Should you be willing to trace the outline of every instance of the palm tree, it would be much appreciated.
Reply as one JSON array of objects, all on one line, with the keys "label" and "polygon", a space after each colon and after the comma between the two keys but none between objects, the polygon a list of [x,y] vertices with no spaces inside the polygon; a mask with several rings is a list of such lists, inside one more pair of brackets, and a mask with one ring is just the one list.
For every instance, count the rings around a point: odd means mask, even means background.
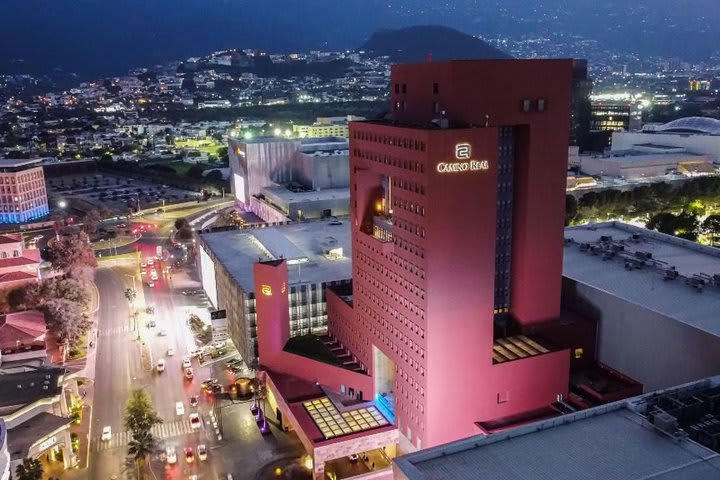
[{"label": "palm tree", "polygon": [[15,468],[16,480],[39,480],[42,478],[44,473],[42,465],[39,460],[31,458],[25,458],[22,463]]},{"label": "palm tree", "polygon": [[134,434],[128,445],[128,454],[134,458],[139,473],[141,464],[146,460],[146,458],[154,452],[156,445],[155,437],[149,432],[145,431]]}]

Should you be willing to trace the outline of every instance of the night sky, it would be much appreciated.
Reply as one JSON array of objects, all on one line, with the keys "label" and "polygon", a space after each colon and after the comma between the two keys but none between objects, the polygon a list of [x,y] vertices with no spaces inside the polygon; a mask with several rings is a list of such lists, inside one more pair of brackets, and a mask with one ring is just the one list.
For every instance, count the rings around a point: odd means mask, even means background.
[{"label": "night sky", "polygon": [[716,0],[693,0],[691,9],[687,0],[603,0],[383,0],[265,0],[2,0],[0,14],[0,72],[44,73],[58,68],[88,75],[123,73],[129,68],[205,54],[213,50],[232,47],[255,48],[283,52],[312,49],[345,49],[358,47],[377,28],[425,24],[448,25],[474,35],[507,36],[537,35],[550,31],[577,33],[599,40],[610,48],[629,48],[642,54],[678,55],[692,60],[706,58],[720,47],[720,35],[716,20],[720,17],[720,3]]}]

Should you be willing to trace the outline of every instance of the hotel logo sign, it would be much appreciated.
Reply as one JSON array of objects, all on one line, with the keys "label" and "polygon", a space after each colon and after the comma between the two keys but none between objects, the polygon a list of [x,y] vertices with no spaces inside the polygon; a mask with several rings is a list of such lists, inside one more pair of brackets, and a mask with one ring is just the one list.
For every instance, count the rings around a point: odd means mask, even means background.
[{"label": "hotel logo sign", "polygon": [[436,168],[437,172],[442,173],[466,172],[471,171],[485,171],[489,169],[489,161],[485,160],[471,160],[472,152],[471,145],[468,143],[460,143],[455,146],[455,158],[460,161],[452,162],[442,162],[438,164]]},{"label": "hotel logo sign", "polygon": [[455,146],[455,158],[459,160],[469,160],[471,157],[471,147],[469,143],[460,143]]}]

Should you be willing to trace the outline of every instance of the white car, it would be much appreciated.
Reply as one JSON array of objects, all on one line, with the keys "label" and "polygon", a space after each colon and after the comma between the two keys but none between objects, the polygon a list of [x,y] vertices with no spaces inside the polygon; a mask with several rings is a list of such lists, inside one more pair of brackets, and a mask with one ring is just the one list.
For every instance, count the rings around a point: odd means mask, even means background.
[{"label": "white car", "polygon": [[176,450],[174,446],[168,446],[166,449],[166,460],[168,464],[174,464],[178,461],[177,460]]},{"label": "white car", "polygon": [[151,280],[156,281],[159,279],[157,272],[153,272],[155,271],[151,272]]},{"label": "white car", "polygon": [[176,402],[176,414],[179,416],[185,415],[184,414],[185,411],[183,402]]},{"label": "white car", "polygon": [[155,285],[153,281],[149,281],[151,282],[148,282],[148,287],[150,288],[154,288]]},{"label": "white car", "polygon": [[182,363],[182,368],[184,369],[191,368],[191,362],[190,358],[186,357],[184,357]]},{"label": "white car", "polygon": [[159,329],[158,335],[161,336],[167,336],[167,330],[163,329],[161,329],[160,331]]},{"label": "white car", "polygon": [[111,427],[109,426],[105,426],[102,431],[101,440],[104,441],[108,441],[110,440],[112,436]]},{"label": "white car", "polygon": [[175,349],[173,347],[169,347],[167,350],[167,356],[174,356],[175,352]]},{"label": "white car", "polygon": [[193,430],[198,430],[201,428],[202,424],[200,417],[198,413],[191,413],[189,417],[191,426]]},{"label": "white car", "polygon": [[141,268],[146,268],[147,266],[146,262],[141,262]]},{"label": "white car", "polygon": [[147,266],[148,265],[152,266],[154,263],[154,262],[153,258],[148,258],[147,262]]},{"label": "white car", "polygon": [[157,361],[157,371],[160,373],[164,371],[165,371],[165,359],[162,358]]},{"label": "white car", "polygon": [[206,445],[202,444],[199,444],[197,448],[197,454],[200,461],[205,461],[207,458],[207,450]]}]

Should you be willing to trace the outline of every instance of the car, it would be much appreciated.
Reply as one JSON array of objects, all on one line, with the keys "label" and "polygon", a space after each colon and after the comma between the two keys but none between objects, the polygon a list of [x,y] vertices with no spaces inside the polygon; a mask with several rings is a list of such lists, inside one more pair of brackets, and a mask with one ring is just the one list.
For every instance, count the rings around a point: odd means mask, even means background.
[{"label": "car", "polygon": [[145,269],[141,269],[141,275],[146,275],[147,273]]},{"label": "car", "polygon": [[150,288],[154,288],[155,286],[154,282],[153,281],[149,281],[151,282],[148,282],[148,287]]},{"label": "car", "polygon": [[169,347],[167,350],[167,356],[174,356],[175,352],[175,349],[173,347]]},{"label": "car", "polygon": [[191,407],[197,407],[199,402],[199,397],[196,395],[191,396],[191,397],[189,402]]},{"label": "car", "polygon": [[200,461],[205,461],[207,458],[207,448],[205,444],[199,444],[197,448],[197,455]]},{"label": "car", "polygon": [[187,380],[191,380],[194,378],[194,374],[192,368],[186,368],[184,372],[184,378]]},{"label": "car", "polygon": [[165,371],[165,359],[162,358],[158,360],[157,365],[157,371],[160,373],[164,371]]},{"label": "car", "polygon": [[202,422],[200,417],[198,413],[191,413],[189,419],[190,417],[190,423],[193,430],[198,430],[202,427]]},{"label": "car", "polygon": [[171,445],[166,447],[166,460],[168,464],[174,464],[178,461],[177,460],[176,450],[174,446]]},{"label": "car", "polygon": [[184,455],[186,463],[193,463],[194,461],[194,454],[192,448],[187,447],[189,448],[185,448]]},{"label": "car", "polygon": [[147,266],[148,265],[152,266],[154,263],[154,262],[153,258],[148,258],[147,262]]},{"label": "car", "polygon": [[151,272],[151,280],[156,281],[159,279],[157,272],[153,272],[155,271]]},{"label": "car", "polygon": [[232,367],[232,366],[241,364],[244,362],[240,359],[236,358],[226,361],[225,364],[227,368]]},{"label": "car", "polygon": [[102,441],[108,441],[111,439],[112,435],[111,426],[105,426],[102,431],[101,438]]},{"label": "car", "polygon": [[189,355],[191,357],[199,357],[203,356],[204,352],[204,349],[195,349],[191,351],[190,350]]},{"label": "car", "polygon": [[236,365],[234,366],[233,366],[229,369],[233,372],[231,373],[240,373],[242,370],[243,372],[243,367],[239,366],[240,365]]},{"label": "car", "polygon": [[161,336],[167,336],[167,334],[168,334],[166,329],[161,329],[158,331],[158,335]]},{"label": "car", "polygon": [[184,415],[185,409],[184,411],[184,406],[183,402],[176,402],[176,415],[180,416]]},{"label": "car", "polygon": [[156,322],[152,320],[148,322],[147,325],[148,328],[152,328],[156,327]]},{"label": "car", "polygon": [[141,261],[141,268],[145,268],[147,267],[147,263],[143,261],[142,263]]},{"label": "car", "polygon": [[191,366],[191,361],[189,357],[185,357],[182,361],[182,368],[185,369],[190,368]]},{"label": "car", "polygon": [[203,389],[208,389],[213,386],[215,385],[219,385],[219,381],[217,379],[213,378],[209,378],[209,379],[204,380],[201,385]]},{"label": "car", "polygon": [[354,462],[358,460],[359,458],[358,454],[355,453],[350,455],[349,454],[348,459],[352,462]]}]

